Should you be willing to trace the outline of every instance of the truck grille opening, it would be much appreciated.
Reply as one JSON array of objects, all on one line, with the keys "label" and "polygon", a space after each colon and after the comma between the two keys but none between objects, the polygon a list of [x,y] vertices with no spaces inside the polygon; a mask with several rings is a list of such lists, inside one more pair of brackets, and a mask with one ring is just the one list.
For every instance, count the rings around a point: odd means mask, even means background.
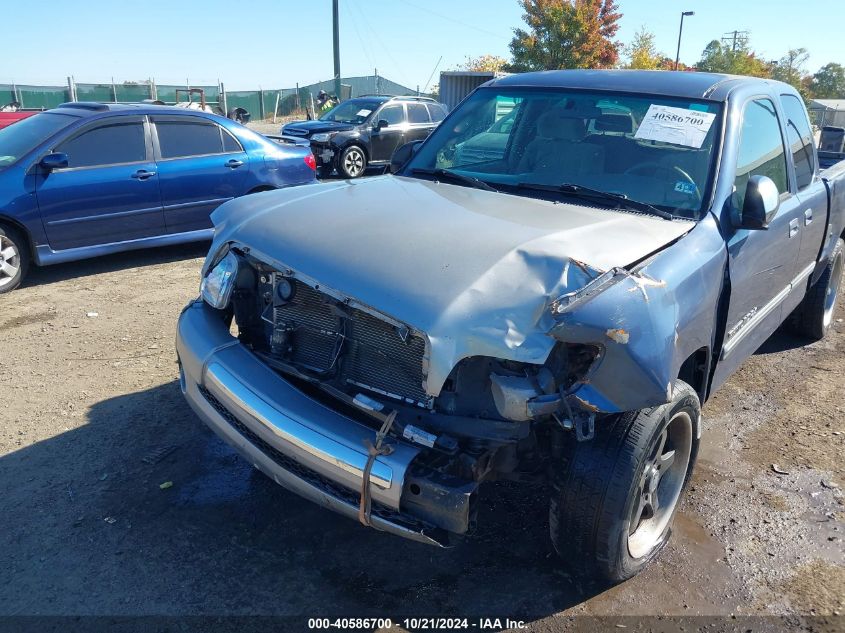
[{"label": "truck grille opening", "polygon": [[[273,356],[302,370],[320,376],[346,390],[361,388],[405,402],[423,407],[430,407],[432,399],[424,390],[423,366],[426,346],[425,340],[402,326],[397,326],[338,300],[298,280],[276,272],[262,277],[263,282],[259,284],[259,296],[272,298],[265,309],[264,320],[269,327],[269,350]],[[285,285],[287,299],[280,298],[278,288],[280,282]]]}]

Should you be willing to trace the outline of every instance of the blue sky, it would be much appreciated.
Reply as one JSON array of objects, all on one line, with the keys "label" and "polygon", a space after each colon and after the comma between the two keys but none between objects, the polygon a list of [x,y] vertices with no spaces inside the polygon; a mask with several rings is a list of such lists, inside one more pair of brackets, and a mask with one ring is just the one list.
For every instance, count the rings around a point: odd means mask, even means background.
[{"label": "blue sky", "polygon": [[[82,83],[155,78],[159,83],[224,81],[228,89],[281,88],[332,77],[331,0],[144,0],[140,2],[93,0],[28,4],[15,0],[0,0],[3,10],[3,53],[0,57],[0,82],[63,84],[69,74]],[[441,56],[440,71],[454,68],[467,57],[490,53],[507,57],[512,28],[521,25],[521,9],[515,0],[341,0],[341,70],[344,75],[369,75],[376,66],[382,75],[411,87],[424,87]],[[680,11],[693,9],[697,15],[685,20],[681,60],[693,64],[709,41],[735,29],[751,31],[751,45],[765,57],[778,58],[790,47],[806,47],[812,54],[807,68],[812,72],[831,60],[845,64],[845,47],[841,43],[845,3],[816,0],[792,1],[685,0],[681,1],[618,0],[623,16],[618,39],[627,43],[642,24],[655,33],[659,49],[674,58]]]}]

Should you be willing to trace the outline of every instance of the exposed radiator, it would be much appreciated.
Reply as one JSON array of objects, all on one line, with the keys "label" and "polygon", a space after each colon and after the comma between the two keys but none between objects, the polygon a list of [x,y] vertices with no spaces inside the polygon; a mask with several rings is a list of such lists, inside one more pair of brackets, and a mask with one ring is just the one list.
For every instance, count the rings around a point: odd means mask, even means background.
[{"label": "exposed radiator", "polygon": [[341,384],[353,385],[422,406],[429,406],[431,398],[423,389],[423,361],[425,350],[425,340],[361,310],[347,306],[303,283],[290,278],[285,279],[294,286],[292,298],[285,303],[275,299],[271,348],[273,352],[296,366],[333,377]]}]

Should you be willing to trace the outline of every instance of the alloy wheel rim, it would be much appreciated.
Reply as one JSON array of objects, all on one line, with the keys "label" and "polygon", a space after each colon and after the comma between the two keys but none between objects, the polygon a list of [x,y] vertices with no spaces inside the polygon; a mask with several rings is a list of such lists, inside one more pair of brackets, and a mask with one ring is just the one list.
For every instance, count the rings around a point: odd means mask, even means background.
[{"label": "alloy wheel rim", "polygon": [[680,497],[690,460],[692,444],[692,420],[688,412],[682,411],[675,414],[661,434],[657,436],[648,453],[648,457],[638,485],[630,519],[628,539],[628,550],[632,558],[637,559],[644,557],[658,545],[673,516]]},{"label": "alloy wheel rim", "polygon": [[344,165],[347,172],[350,176],[357,176],[363,171],[364,161],[363,154],[358,150],[351,150],[346,155],[344,161]]},{"label": "alloy wheel rim", "polygon": [[0,235],[0,287],[10,284],[17,275],[20,269],[20,254],[18,248],[9,238],[4,235]]},{"label": "alloy wheel rim", "polygon": [[839,255],[834,263],[825,296],[823,322],[825,328],[831,324],[841,281],[843,265],[843,256]]}]

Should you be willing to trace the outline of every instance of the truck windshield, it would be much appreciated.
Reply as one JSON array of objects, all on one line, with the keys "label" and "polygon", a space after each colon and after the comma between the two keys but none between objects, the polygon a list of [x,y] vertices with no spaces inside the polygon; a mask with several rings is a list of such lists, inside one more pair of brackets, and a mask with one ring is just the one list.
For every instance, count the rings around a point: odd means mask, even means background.
[{"label": "truck windshield", "polygon": [[[634,94],[615,94],[558,89],[505,89],[493,87],[477,90],[433,133],[402,173],[429,178],[447,172],[469,177],[503,192],[533,195],[584,197],[588,190],[653,207],[683,217],[696,217],[707,197],[718,132],[720,104],[712,102]],[[591,203],[599,198],[591,194]]]},{"label": "truck windshield", "polygon": [[76,117],[48,112],[44,112],[24,119],[7,127],[0,129],[0,170],[10,165],[35,148],[45,140],[57,132],[75,121]]},{"label": "truck windshield", "polygon": [[358,125],[364,122],[370,115],[374,111],[381,105],[381,101],[361,100],[349,100],[337,106],[319,118],[322,121],[329,121],[354,124]]}]

